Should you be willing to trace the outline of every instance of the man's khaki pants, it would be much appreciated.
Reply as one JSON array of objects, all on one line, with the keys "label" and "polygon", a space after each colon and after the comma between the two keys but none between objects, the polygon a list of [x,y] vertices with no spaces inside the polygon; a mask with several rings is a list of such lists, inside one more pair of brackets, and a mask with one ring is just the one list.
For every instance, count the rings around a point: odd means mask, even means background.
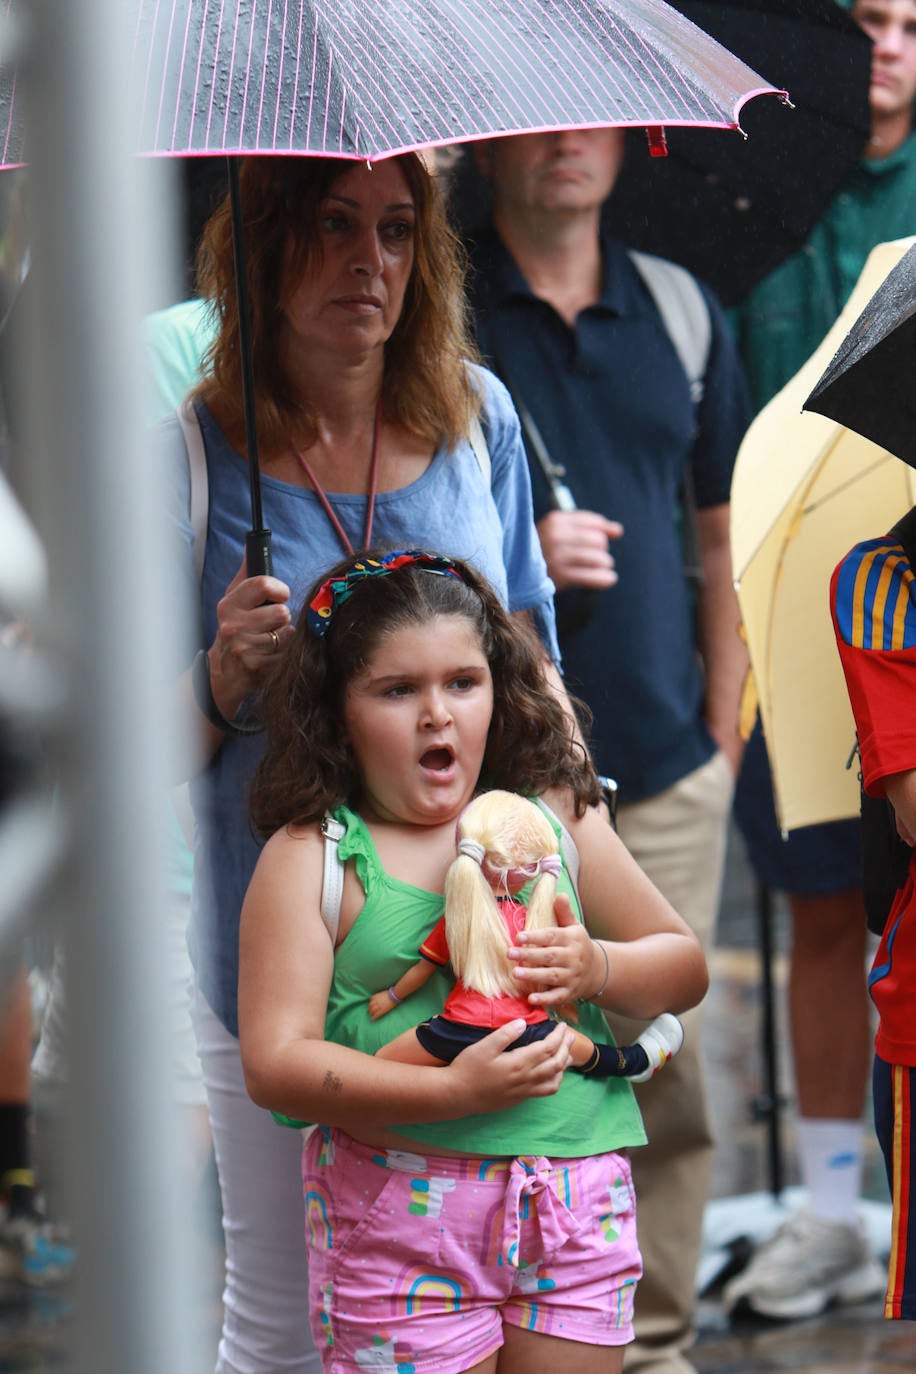
[{"label": "man's khaki pants", "polygon": [[[645,1271],[635,1294],[636,1342],[626,1351],[625,1370],[647,1374],[685,1374],[693,1368],[682,1352],[692,1343],[696,1275],[714,1145],[707,1100],[702,1042],[702,1011],[698,1008],[681,1016],[686,1038],[680,1052],[651,1080],[635,1089],[650,1143],[631,1152],[637,1200],[638,1235]],[[717,753],[710,761],[659,795],[618,808],[618,833],[640,866],[697,934],[707,954],[711,949],[720,899],[728,821],[734,781],[726,756]],[[610,1017],[617,1043],[631,1043],[644,1025],[624,1018]]]}]

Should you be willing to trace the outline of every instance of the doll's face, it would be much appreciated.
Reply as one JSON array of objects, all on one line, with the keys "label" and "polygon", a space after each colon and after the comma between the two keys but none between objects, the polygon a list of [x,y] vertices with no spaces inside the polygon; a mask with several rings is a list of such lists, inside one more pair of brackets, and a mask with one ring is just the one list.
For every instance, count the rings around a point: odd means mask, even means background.
[{"label": "doll's face", "polygon": [[381,819],[433,826],[458,816],[474,793],[482,766],[493,707],[493,687],[489,666],[474,626],[462,615],[441,615],[423,624],[401,627],[381,639],[366,668],[349,682],[343,712],[344,724],[362,782],[361,806],[370,808]]},{"label": "doll's face", "polygon": [[493,869],[485,859],[482,866],[485,875],[496,895],[507,895],[514,896],[526,886],[538,873],[538,865],[534,864],[510,869],[506,871]]}]

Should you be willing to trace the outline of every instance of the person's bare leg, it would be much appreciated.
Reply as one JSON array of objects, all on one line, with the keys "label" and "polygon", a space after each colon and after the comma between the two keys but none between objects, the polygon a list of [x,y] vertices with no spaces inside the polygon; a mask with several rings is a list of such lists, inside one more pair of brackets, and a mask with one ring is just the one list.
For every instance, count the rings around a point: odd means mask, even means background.
[{"label": "person's bare leg", "polygon": [[788,1001],[798,1114],[805,1119],[861,1119],[870,1062],[869,1004],[865,969],[866,925],[861,892],[856,890],[815,896],[792,896],[790,902],[793,920],[793,943],[789,970]]},{"label": "person's bare leg", "polygon": [[443,1066],[446,1062],[431,1055],[420,1043],[414,1030],[410,1029],[376,1051],[375,1057],[390,1059],[400,1062],[422,1066]]},{"label": "person's bare leg", "polygon": [[59,1243],[37,1208],[29,1132],[32,1040],[31,993],[24,965],[4,991],[5,1003],[0,1020],[0,1274],[29,1285],[44,1285],[66,1279],[73,1267],[75,1254],[70,1246]]},{"label": "person's bare leg", "polygon": [[527,1331],[505,1323],[504,1328],[505,1343],[497,1355],[496,1374],[620,1374],[623,1366],[624,1347],[612,1347],[582,1343]]},{"label": "person's bare leg", "polygon": [[26,970],[22,966],[4,991],[5,1001],[0,1019],[0,1194],[8,1206],[11,1198],[17,1204],[34,1190],[28,1129],[30,1107],[31,1079],[30,1067],[32,1047],[31,995]]}]

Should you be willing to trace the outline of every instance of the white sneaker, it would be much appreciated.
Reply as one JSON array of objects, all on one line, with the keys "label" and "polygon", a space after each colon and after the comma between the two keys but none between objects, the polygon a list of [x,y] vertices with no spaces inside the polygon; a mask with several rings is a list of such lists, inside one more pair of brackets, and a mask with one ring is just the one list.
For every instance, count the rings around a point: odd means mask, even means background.
[{"label": "white sneaker", "polygon": [[747,1267],[723,1288],[723,1302],[728,1312],[742,1302],[761,1315],[781,1320],[817,1316],[832,1303],[849,1304],[867,1300],[885,1292],[887,1276],[872,1253],[860,1227],[823,1219],[804,1209],[789,1217],[769,1240],[760,1245]]},{"label": "white sneaker", "polygon": [[648,1060],[648,1066],[642,1073],[629,1077],[630,1083],[641,1083],[647,1081],[677,1053],[683,1044],[684,1036],[683,1028],[677,1017],[669,1013],[662,1013],[644,1030],[635,1043],[645,1050]]}]

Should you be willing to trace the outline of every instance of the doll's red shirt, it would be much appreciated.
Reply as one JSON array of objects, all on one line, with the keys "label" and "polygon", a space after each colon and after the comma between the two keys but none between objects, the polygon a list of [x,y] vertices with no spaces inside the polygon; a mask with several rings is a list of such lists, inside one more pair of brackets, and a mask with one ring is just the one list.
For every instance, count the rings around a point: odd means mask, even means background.
[{"label": "doll's red shirt", "polygon": [[[523,998],[505,994],[491,998],[467,987],[457,978],[455,985],[447,999],[441,1015],[460,1023],[484,1028],[495,1029],[515,1019],[524,1019],[530,1026],[548,1018],[543,1008],[531,1005]],[[420,955],[441,968],[449,963],[449,952],[443,916],[419,949]],[[498,904],[500,913],[506,926],[510,941],[514,944],[518,933],[525,928],[527,912],[523,905],[510,899],[501,899]]]}]

